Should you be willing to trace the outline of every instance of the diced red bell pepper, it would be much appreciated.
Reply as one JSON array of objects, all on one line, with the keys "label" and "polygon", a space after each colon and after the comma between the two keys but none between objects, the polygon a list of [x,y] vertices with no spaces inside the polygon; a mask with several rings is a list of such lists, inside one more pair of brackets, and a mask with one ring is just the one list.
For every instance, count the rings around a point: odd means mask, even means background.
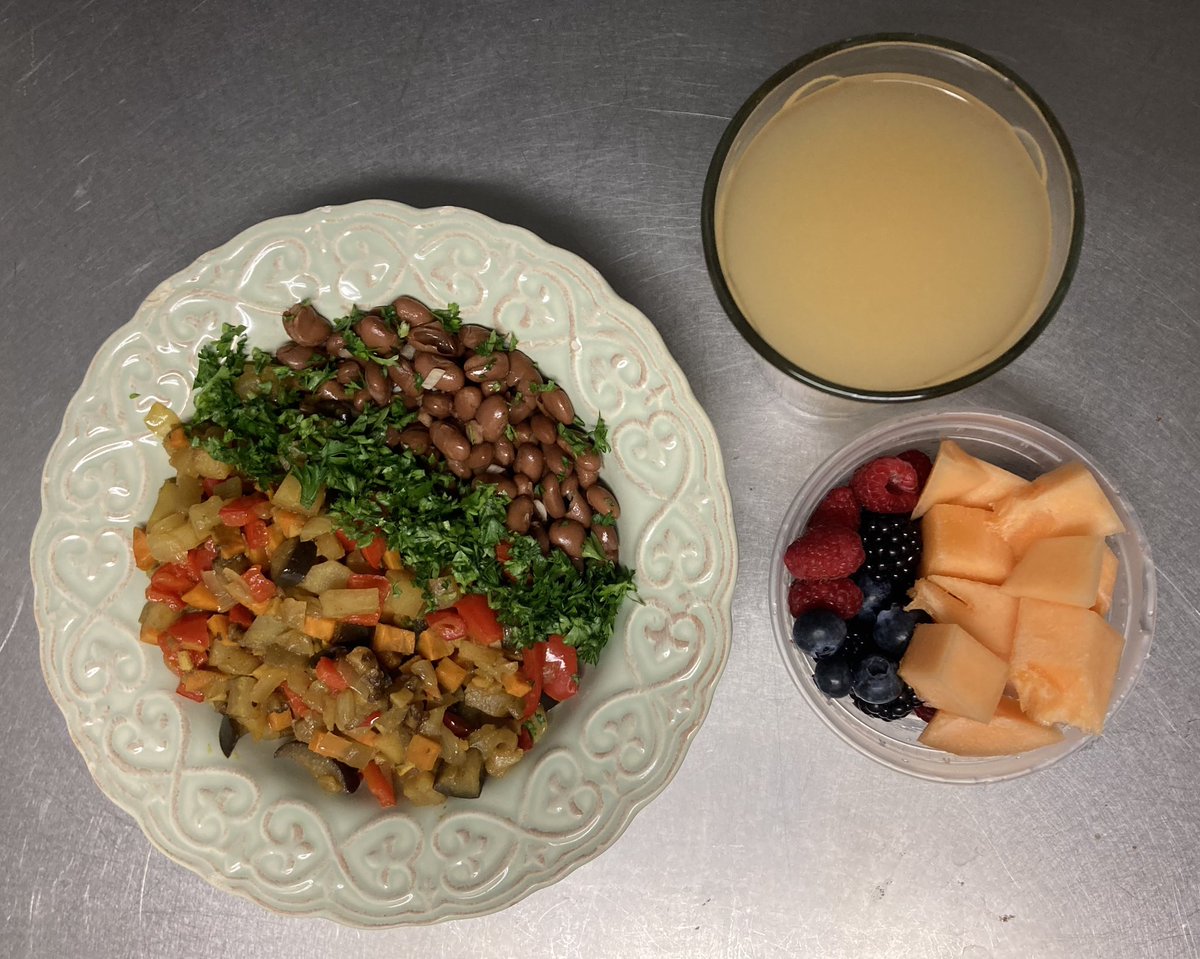
[{"label": "diced red bell pepper", "polygon": [[363,770],[363,780],[372,794],[377,800],[381,807],[388,808],[396,805],[396,798],[394,786],[391,780],[375,762],[371,760]]},{"label": "diced red bell pepper", "polygon": [[186,565],[170,563],[160,566],[150,577],[150,585],[159,590],[180,595],[190,589],[199,579],[199,575],[192,577],[190,568]]},{"label": "diced red bell pepper", "polygon": [[476,643],[489,646],[501,643],[504,637],[504,630],[494,612],[490,607],[486,597],[480,594],[473,594],[462,597],[454,607],[464,622],[467,636]]},{"label": "diced red bell pepper", "polygon": [[341,692],[350,688],[348,683],[333,660],[328,658],[320,658],[317,663],[314,670],[317,678],[333,692]]},{"label": "diced red bell pepper", "polygon": [[198,703],[204,703],[205,699],[202,693],[186,689],[184,684],[181,680],[176,689],[175,692],[182,697]]},{"label": "diced red bell pepper", "polygon": [[173,637],[179,641],[181,647],[190,650],[208,650],[211,645],[211,635],[208,629],[209,613],[191,613],[182,617],[167,628],[167,632]]},{"label": "diced red bell pepper", "polygon": [[202,573],[212,569],[218,550],[213,540],[210,539],[189,551],[186,564],[189,575],[193,578],[193,582],[197,582],[202,578]]},{"label": "diced red bell pepper", "polygon": [[376,569],[382,568],[387,545],[385,538],[378,531],[372,541],[365,546],[361,546],[361,552],[364,560],[371,568]]},{"label": "diced red bell pepper", "polygon": [[351,625],[366,626],[375,626],[379,624],[380,620],[380,612],[373,613],[353,614],[342,617],[339,622]]},{"label": "diced red bell pepper", "polygon": [[288,702],[290,708],[293,714],[297,718],[302,718],[308,715],[311,711],[310,707],[304,702],[302,698],[291,689],[285,681],[280,687]]},{"label": "diced red bell pepper", "polygon": [[205,497],[211,497],[214,493],[217,486],[221,484],[222,480],[214,478],[202,478],[202,489]]},{"label": "diced red bell pepper", "polygon": [[369,728],[382,717],[381,711],[377,710],[371,713],[359,724],[358,728]]},{"label": "diced red bell pepper", "polygon": [[467,633],[466,624],[462,616],[451,609],[432,611],[425,616],[428,627],[435,630],[448,642],[465,638]]},{"label": "diced red bell pepper", "polygon": [[561,636],[556,634],[551,636],[544,646],[543,687],[545,694],[560,702],[573,697],[578,691],[578,661],[576,649],[566,644]]},{"label": "diced red bell pepper", "polygon": [[522,671],[532,687],[525,697],[522,720],[528,719],[534,715],[540,704],[543,685],[543,677],[545,658],[545,643],[539,643],[524,650],[522,656]]},{"label": "diced red bell pepper", "polygon": [[238,604],[231,608],[228,614],[230,623],[245,628],[249,628],[254,622],[254,614],[244,605]]},{"label": "diced red bell pepper", "polygon": [[147,587],[145,594],[148,601],[153,602],[160,603],[175,611],[180,611],[187,607],[179,594],[169,591],[157,588],[152,585]]},{"label": "diced red bell pepper", "polygon": [[392,583],[386,576],[371,574],[352,574],[347,581],[347,587],[351,589],[361,589],[376,588],[379,592],[381,606],[385,603],[392,590]]},{"label": "diced red bell pepper", "polygon": [[[183,672],[179,664],[179,657],[181,652],[185,652],[179,639],[165,630],[160,637],[158,644],[162,653],[164,662],[168,669],[177,675],[181,676]],[[203,650],[189,650],[185,651],[190,658],[194,669],[202,668],[207,662],[207,653]]]},{"label": "diced red bell pepper", "polygon": [[506,541],[502,541],[496,544],[495,551],[496,559],[503,564],[507,563],[511,558],[511,545]]},{"label": "diced red bell pepper", "polygon": [[341,545],[348,553],[358,548],[357,542],[349,537],[341,530],[335,530],[335,535]]},{"label": "diced red bell pepper", "polygon": [[265,522],[257,517],[253,517],[243,525],[242,530],[247,546],[253,550],[261,550],[266,549],[269,540],[267,526]]},{"label": "diced red bell pepper", "polygon": [[256,603],[264,602],[272,598],[276,592],[276,586],[262,571],[261,566],[255,565],[246,570],[241,577],[250,594],[254,599]]},{"label": "diced red bell pepper", "polygon": [[232,500],[219,510],[219,518],[226,526],[237,527],[244,526],[255,518],[264,519],[270,515],[270,505],[266,498],[259,494],[252,494]]}]

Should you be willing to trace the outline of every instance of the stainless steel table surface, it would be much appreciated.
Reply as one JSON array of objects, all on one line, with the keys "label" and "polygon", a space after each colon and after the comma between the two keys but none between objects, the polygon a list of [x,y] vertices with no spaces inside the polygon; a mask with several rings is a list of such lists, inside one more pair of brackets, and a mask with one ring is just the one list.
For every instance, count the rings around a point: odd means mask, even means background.
[{"label": "stainless steel table surface", "polygon": [[[0,288],[5,338],[0,357],[0,408],[6,412],[0,505],[10,529],[0,602],[0,956],[531,956],[1112,957],[1200,955],[1200,279],[1200,5],[1178,2],[793,2],[271,3],[10,0],[0,6]],[[676,779],[602,856],[498,915],[436,926],[364,933],[319,920],[285,919],[215,889],[152,849],[133,822],[97,791],[41,681],[26,548],[39,510],[39,469],[92,354],[158,281],[252,223],[271,216],[367,197],[472,207],[583,255],[656,324],[710,415],[723,445],[741,547],[732,654],[709,716]],[[699,238],[699,199],[709,159],[727,120],[760,81],[788,60],[823,42],[878,30],[913,30],[957,38],[1013,66],[1050,102],[1073,141],[1086,185],[1087,225],[1080,268],[1060,314],[1033,348],[999,376],[943,405],[995,406],[1031,416],[1073,437],[1104,463],[1135,505],[1153,543],[1160,597],[1155,647],[1140,682],[1104,737],[1046,772],[996,786],[948,787],[907,778],[859,757],[821,725],[792,687],[771,638],[764,595],[778,516],[811,468],[870,420],[806,421],[774,396],[720,310],[705,273]]]}]

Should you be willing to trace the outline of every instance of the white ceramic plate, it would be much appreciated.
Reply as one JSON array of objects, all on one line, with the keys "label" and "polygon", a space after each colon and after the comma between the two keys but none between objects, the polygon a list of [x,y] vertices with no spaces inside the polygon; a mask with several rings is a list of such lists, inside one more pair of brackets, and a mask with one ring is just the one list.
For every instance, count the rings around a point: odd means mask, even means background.
[{"label": "white ceramic plate", "polygon": [[[43,511],[32,541],[31,560],[45,680],[100,789],[132,815],[160,850],[216,885],[284,913],[314,915],[363,926],[421,923],[493,912],[560,878],[613,843],[637,811],[670,782],[707,710],[730,645],[730,601],[738,563],[730,500],[715,433],[655,329],[586,263],[524,231],[457,208],[419,210],[384,201],[367,201],[261,222],[159,286],[98,354],[68,408],[43,476]],[[278,314],[297,299],[310,296],[326,315],[342,315],[352,304],[386,303],[403,292],[435,305],[458,302],[465,319],[513,332],[546,373],[565,385],[587,422],[603,414],[613,443],[604,474],[622,503],[622,562],[635,567],[642,605],[627,602],[599,665],[588,670],[580,695],[554,711],[550,733],[509,777],[489,782],[480,799],[424,809],[380,810],[369,796],[329,797],[293,764],[273,761],[268,746],[243,742],[229,761],[218,751],[216,713],[176,696],[157,649],[138,643],[136,622],[146,581],[131,562],[130,533],[146,516],[169,467],[158,443],[142,426],[142,414],[155,398],[184,411],[199,349],[227,321],[246,325],[254,344],[272,348],[284,340]]]}]

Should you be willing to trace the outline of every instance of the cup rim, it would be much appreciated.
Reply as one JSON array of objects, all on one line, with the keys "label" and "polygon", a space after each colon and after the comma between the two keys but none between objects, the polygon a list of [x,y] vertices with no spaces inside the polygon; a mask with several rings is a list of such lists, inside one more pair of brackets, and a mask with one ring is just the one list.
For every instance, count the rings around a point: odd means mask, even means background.
[{"label": "cup rim", "polygon": [[[790,378],[828,394],[846,399],[876,403],[897,403],[936,398],[969,387],[998,372],[1022,354],[1044,330],[1060,306],[1077,268],[1084,228],[1084,199],[1080,171],[1066,133],[1049,106],[1026,81],[1010,68],[973,47],[934,35],[902,32],[880,32],[843,39],[819,47],[799,57],[777,70],[752,93],[731,119],[717,145],[706,176],[701,204],[701,236],[707,271],[718,300],[740,334],[766,362]],[[716,240],[715,220],[717,188],[732,144],[753,112],[769,94],[798,71],[833,54],[856,47],[888,43],[917,45],[946,50],[972,59],[1014,85],[1031,102],[1041,116],[1062,153],[1070,182],[1073,207],[1070,242],[1061,275],[1044,308],[1029,329],[1005,352],[982,366],[946,382],[911,390],[875,390],[847,386],[816,375],[782,355],[757,332],[736,303],[721,266]]]}]

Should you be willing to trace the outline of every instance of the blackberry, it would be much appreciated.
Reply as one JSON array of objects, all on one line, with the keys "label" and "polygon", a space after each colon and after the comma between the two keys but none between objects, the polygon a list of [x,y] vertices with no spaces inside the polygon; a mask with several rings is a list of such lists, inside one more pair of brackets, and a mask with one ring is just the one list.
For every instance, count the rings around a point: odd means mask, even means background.
[{"label": "blackberry", "polygon": [[846,622],[847,632],[841,653],[852,669],[866,656],[878,652],[874,644],[873,635],[874,621],[864,622],[852,620]]},{"label": "blackberry", "polygon": [[902,514],[883,514],[863,511],[859,530],[866,559],[860,568],[873,577],[890,581],[894,584],[893,599],[899,599],[915,581],[920,560],[922,543],[919,523]]},{"label": "blackberry", "polygon": [[899,696],[889,702],[879,705],[868,703],[862,700],[851,691],[850,698],[856,708],[868,716],[887,722],[891,722],[903,718],[923,705],[922,701],[918,698],[912,688],[904,684]]}]

